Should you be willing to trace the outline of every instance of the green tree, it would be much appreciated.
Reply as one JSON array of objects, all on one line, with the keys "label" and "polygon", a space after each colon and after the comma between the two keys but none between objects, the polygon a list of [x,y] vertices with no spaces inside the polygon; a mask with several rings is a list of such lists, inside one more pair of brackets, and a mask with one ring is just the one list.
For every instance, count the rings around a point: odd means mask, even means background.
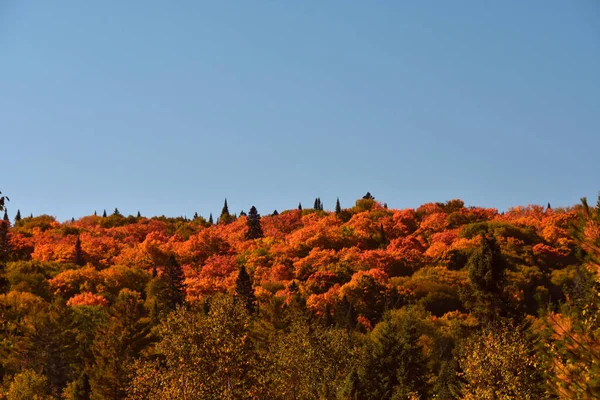
[{"label": "green tree", "polygon": [[10,222],[6,208],[4,211],[3,220],[5,222],[10,223]]},{"label": "green tree", "polygon": [[507,303],[504,294],[505,277],[507,266],[506,260],[502,254],[494,236],[482,236],[479,248],[473,254],[469,259],[467,266],[469,279],[475,292],[475,303],[473,307],[474,311],[477,316],[485,321],[490,321],[506,315],[508,310]]},{"label": "green tree", "polygon": [[340,214],[342,210],[341,207],[340,202],[338,197],[336,201],[335,212],[336,214]]},{"label": "green tree", "polygon": [[82,250],[80,237],[78,235],[75,245],[75,251],[74,260],[75,264],[81,266],[85,265],[85,261]]},{"label": "green tree", "polygon": [[261,225],[261,218],[257,211],[256,207],[252,206],[249,211],[247,218],[247,230],[245,234],[246,240],[250,240],[260,238],[264,236]]},{"label": "green tree", "polygon": [[102,218],[106,218],[107,216],[106,210],[104,210],[103,213]]},{"label": "green tree", "polygon": [[90,372],[90,384],[92,391],[92,399],[96,400],[113,399],[123,399],[126,394],[126,390],[130,382],[128,369],[131,364],[152,341],[150,330],[151,326],[139,294],[124,288],[119,295],[114,305],[109,312],[108,322],[98,329],[93,346],[93,351],[95,362]]},{"label": "green tree", "polygon": [[15,216],[15,224],[20,221],[21,221],[22,217],[21,216],[20,210],[18,208],[17,213]]},{"label": "green tree", "polygon": [[183,305],[185,301],[186,290],[185,285],[185,277],[181,267],[173,254],[171,254],[164,268],[161,279],[164,283],[164,290],[161,296],[166,308],[173,311],[178,305]]},{"label": "green tree", "polygon": [[246,270],[245,266],[242,265],[239,270],[237,279],[236,280],[236,296],[242,301],[249,313],[253,313],[255,311],[257,302],[255,297],[253,285],[250,277]]},{"label": "green tree", "polygon": [[218,222],[222,224],[227,224],[233,221],[233,218],[229,212],[228,206],[227,199],[225,199],[223,208],[222,209]]}]

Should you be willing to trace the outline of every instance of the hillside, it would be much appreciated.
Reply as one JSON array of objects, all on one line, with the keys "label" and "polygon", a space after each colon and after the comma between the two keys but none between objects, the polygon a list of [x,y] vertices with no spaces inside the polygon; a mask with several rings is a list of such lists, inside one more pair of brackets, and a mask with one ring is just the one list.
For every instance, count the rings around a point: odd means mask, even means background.
[{"label": "hillside", "polygon": [[[312,209],[293,209],[261,215],[254,208],[240,216],[230,214],[226,204],[218,219],[123,216],[118,211],[102,216],[93,215],[62,223],[47,215],[20,217],[0,224],[0,258],[3,262],[2,327],[0,334],[0,360],[5,396],[28,385],[48,396],[72,398],[358,398],[536,398],[544,397],[589,398],[599,395],[598,366],[597,276],[589,270],[598,252],[600,209],[585,204],[566,208],[533,205],[516,207],[500,214],[497,209],[466,207],[461,200],[425,204],[415,209],[391,209],[368,194],[349,207],[326,211],[318,198]],[[489,376],[490,370],[500,370],[501,378]],[[177,383],[175,376],[183,376],[187,383]]]}]

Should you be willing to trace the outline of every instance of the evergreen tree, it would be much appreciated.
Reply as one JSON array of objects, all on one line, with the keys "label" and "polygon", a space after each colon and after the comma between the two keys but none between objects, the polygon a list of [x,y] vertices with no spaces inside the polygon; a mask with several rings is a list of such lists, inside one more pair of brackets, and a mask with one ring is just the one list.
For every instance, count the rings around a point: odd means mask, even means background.
[{"label": "evergreen tree", "polygon": [[386,246],[387,244],[387,240],[384,228],[382,223],[380,223],[380,235],[379,233],[380,238],[380,242],[381,246]]},{"label": "evergreen tree", "polygon": [[78,235],[75,245],[75,250],[74,261],[76,265],[81,266],[85,265],[85,260],[84,260],[80,237]]},{"label": "evergreen tree", "polygon": [[298,210],[302,211],[302,206],[300,202],[298,205]]},{"label": "evergreen tree", "polygon": [[199,216],[197,212],[195,212],[193,218],[194,220],[198,218],[199,218]]},{"label": "evergreen tree", "polygon": [[18,208],[17,213],[15,217],[15,223],[19,222],[22,219],[20,211]]},{"label": "evergreen tree", "polygon": [[240,213],[240,216],[247,216],[247,213],[246,215],[245,211],[242,210]]},{"label": "evergreen tree", "polygon": [[105,211],[104,209],[102,217],[105,218],[107,217],[106,209]]},{"label": "evergreen tree", "polygon": [[141,214],[139,210],[137,212],[137,217],[136,215],[137,218],[141,218]]},{"label": "evergreen tree", "polygon": [[167,309],[174,310],[179,305],[183,305],[185,302],[185,282],[184,284],[185,277],[181,267],[173,254],[171,254],[164,268],[161,278],[165,284],[164,293],[161,295]]},{"label": "evergreen tree", "polygon": [[230,223],[233,219],[229,212],[228,206],[227,199],[225,199],[223,208],[222,209],[221,214],[219,218],[219,223],[226,224]]},{"label": "evergreen tree", "polygon": [[2,220],[0,223],[0,266],[4,262],[8,261],[12,248],[10,241],[10,234],[9,230],[10,226],[9,222]]},{"label": "evergreen tree", "polygon": [[245,266],[241,266],[239,270],[238,276],[236,280],[236,294],[238,298],[242,300],[245,306],[249,313],[253,313],[256,307],[256,298],[254,293],[254,289],[250,277],[247,272]]},{"label": "evergreen tree", "polygon": [[494,236],[482,236],[479,248],[473,254],[469,259],[467,266],[469,279],[475,292],[476,302],[474,306],[474,312],[483,320],[487,322],[494,320],[499,316],[504,316],[508,310],[507,303],[503,293],[507,264],[505,259],[501,252]]},{"label": "evergreen tree", "polygon": [[74,223],[75,221],[74,217],[71,218],[71,223]]},{"label": "evergreen tree", "polygon": [[338,197],[336,201],[335,212],[336,214],[340,214],[342,210],[341,207],[340,202]]},{"label": "evergreen tree", "polygon": [[363,197],[363,199],[371,200],[375,200],[375,198],[369,193],[371,192],[367,192]]},{"label": "evergreen tree", "polygon": [[548,202],[547,206],[547,210],[551,210],[552,208],[550,202]]},{"label": "evergreen tree", "polygon": [[247,219],[247,230],[245,234],[245,239],[250,240],[260,238],[264,236],[262,229],[260,220],[261,218],[257,211],[256,207],[252,206],[249,212]]},{"label": "evergreen tree", "polygon": [[208,222],[209,222],[210,225],[213,225],[214,224],[213,219],[212,213],[210,213]]},{"label": "evergreen tree", "polygon": [[92,399],[96,400],[113,399],[124,399],[130,382],[130,378],[127,369],[130,364],[152,340],[150,320],[146,316],[142,301],[138,293],[124,288],[119,295],[115,304],[110,310],[110,315],[106,324],[98,329],[93,345],[93,351],[95,362],[91,370],[90,383],[92,391]]},{"label": "evergreen tree", "polygon": [[112,215],[117,216],[121,216],[123,215],[119,212],[118,208],[114,208],[116,209],[114,210]]},{"label": "evergreen tree", "polygon": [[277,210],[276,209],[274,210],[272,215],[274,216],[278,216],[279,214]]},{"label": "evergreen tree", "polygon": [[9,219],[6,208],[4,211],[3,221],[8,222],[9,224]]},{"label": "evergreen tree", "polygon": [[459,367],[457,361],[453,358],[451,359],[442,361],[433,389],[436,399],[445,400],[452,400],[460,398],[460,387],[461,383],[459,379],[458,371]]},{"label": "evergreen tree", "polygon": [[94,216],[97,216],[97,212],[96,209],[94,212]]}]

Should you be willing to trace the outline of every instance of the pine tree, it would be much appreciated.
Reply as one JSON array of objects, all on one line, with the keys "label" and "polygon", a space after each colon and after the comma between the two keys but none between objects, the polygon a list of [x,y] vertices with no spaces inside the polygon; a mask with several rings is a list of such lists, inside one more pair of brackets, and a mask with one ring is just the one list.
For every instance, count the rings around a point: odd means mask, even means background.
[{"label": "pine tree", "polygon": [[75,250],[74,261],[76,265],[81,266],[85,265],[85,261],[84,259],[82,250],[80,237],[78,235],[75,245]]},{"label": "pine tree", "polygon": [[214,224],[213,219],[212,213],[210,213],[208,222],[209,222],[210,225],[213,225]]},{"label": "pine tree", "polygon": [[302,211],[300,210],[302,210],[302,206],[300,202],[298,205],[298,210]]},{"label": "pine tree", "polygon": [[3,221],[8,222],[9,224],[9,219],[6,208],[4,211]]},{"label": "pine tree", "polygon": [[371,200],[375,200],[375,198],[369,193],[371,192],[367,192],[363,197],[363,199]]},{"label": "pine tree", "polygon": [[198,218],[199,218],[199,216],[197,212],[195,212],[193,218],[194,220]]},{"label": "pine tree", "polygon": [[104,218],[108,217],[107,216],[107,213],[105,209],[102,216]]},{"label": "pine tree", "polygon": [[16,223],[20,221],[21,221],[22,217],[21,216],[20,210],[18,208],[17,213],[14,220],[15,220],[15,224]]},{"label": "pine tree", "polygon": [[173,254],[171,254],[160,278],[165,282],[165,290],[162,296],[164,302],[167,308],[173,310],[179,305],[183,305],[185,302],[185,282],[184,284],[185,277],[181,267]]},{"label": "pine tree", "polygon": [[240,216],[247,216],[246,212],[242,210],[240,213]]},{"label": "pine tree", "polygon": [[137,217],[136,215],[137,218],[141,218],[141,214],[139,210],[137,212]]},{"label": "pine tree", "polygon": [[94,216],[97,216],[97,212],[96,209],[94,212]]},{"label": "pine tree", "polygon": [[260,238],[264,236],[262,229],[260,220],[261,218],[257,211],[256,207],[252,206],[249,212],[247,219],[247,230],[245,234],[245,239],[250,240]]},{"label": "pine tree", "polygon": [[121,216],[123,215],[119,212],[118,208],[114,208],[116,209],[114,210],[112,215],[117,216]]},{"label": "pine tree", "polygon": [[245,306],[249,313],[253,313],[256,307],[256,298],[254,293],[254,289],[250,277],[247,272],[245,266],[241,266],[239,270],[238,276],[236,280],[236,293],[237,297],[243,301]]},{"label": "pine tree", "polygon": [[71,223],[74,223],[75,221],[74,217],[71,218]]},{"label": "pine tree", "polygon": [[340,202],[338,197],[336,201],[335,212],[336,214],[340,214],[342,210],[341,207]]},{"label": "pine tree", "polygon": [[272,214],[274,216],[278,216],[279,214],[277,210],[275,209]]},{"label": "pine tree", "polygon": [[223,208],[222,209],[221,214],[219,218],[219,223],[226,224],[227,224],[233,221],[232,217],[229,212],[228,206],[227,199],[225,199]]}]

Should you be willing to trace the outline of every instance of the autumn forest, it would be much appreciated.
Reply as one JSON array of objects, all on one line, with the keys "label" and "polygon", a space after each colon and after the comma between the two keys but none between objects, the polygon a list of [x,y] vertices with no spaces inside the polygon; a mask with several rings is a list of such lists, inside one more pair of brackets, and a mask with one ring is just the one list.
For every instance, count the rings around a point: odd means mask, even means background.
[{"label": "autumn forest", "polygon": [[236,213],[225,203],[219,216],[168,217],[123,216],[117,208],[62,222],[49,215],[31,215],[6,197],[0,197],[0,328],[0,398],[5,399],[429,399],[600,399],[600,207],[584,200],[570,207],[553,208],[551,204],[519,206],[501,212],[492,208],[468,207],[460,200],[425,204],[415,209],[394,209],[368,193],[351,204],[331,204],[329,211],[317,197],[313,204],[278,211],[250,209]]}]

